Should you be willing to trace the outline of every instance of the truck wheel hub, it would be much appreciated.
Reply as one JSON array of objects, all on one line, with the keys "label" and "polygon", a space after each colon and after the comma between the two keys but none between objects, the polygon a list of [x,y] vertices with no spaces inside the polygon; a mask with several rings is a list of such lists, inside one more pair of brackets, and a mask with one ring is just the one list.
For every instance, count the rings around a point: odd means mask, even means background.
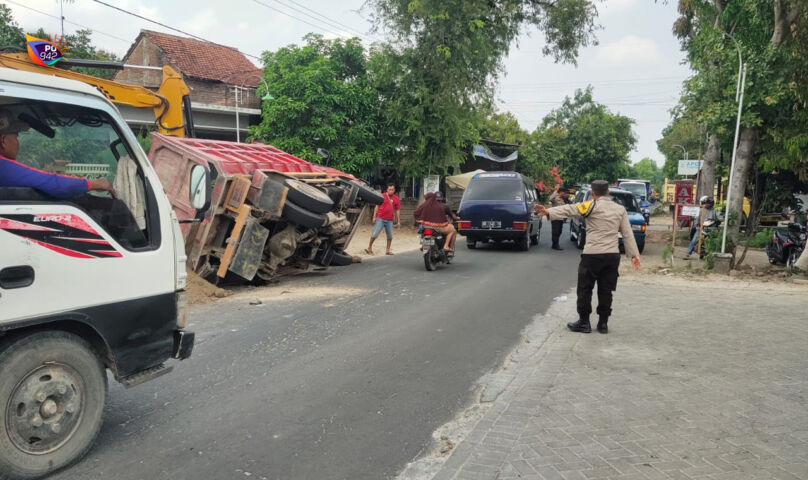
[{"label": "truck wheel hub", "polygon": [[72,438],[80,422],[83,410],[83,396],[84,384],[80,375],[70,366],[54,363],[38,367],[30,372],[17,384],[10,397],[6,407],[6,433],[15,447],[27,454],[40,455],[49,453],[59,448]]}]

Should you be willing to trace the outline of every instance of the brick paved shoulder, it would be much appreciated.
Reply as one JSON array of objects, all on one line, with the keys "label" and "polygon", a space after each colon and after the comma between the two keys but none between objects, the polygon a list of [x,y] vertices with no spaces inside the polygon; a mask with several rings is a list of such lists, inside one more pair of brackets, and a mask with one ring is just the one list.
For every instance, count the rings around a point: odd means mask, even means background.
[{"label": "brick paved shoulder", "polygon": [[540,349],[509,372],[514,378],[433,477],[437,480],[514,479],[808,479],[808,338],[807,289],[778,292],[779,287],[726,285],[716,292],[707,282],[673,287],[639,277],[621,278],[609,335],[572,333],[563,328],[563,318],[541,318],[552,329]]}]

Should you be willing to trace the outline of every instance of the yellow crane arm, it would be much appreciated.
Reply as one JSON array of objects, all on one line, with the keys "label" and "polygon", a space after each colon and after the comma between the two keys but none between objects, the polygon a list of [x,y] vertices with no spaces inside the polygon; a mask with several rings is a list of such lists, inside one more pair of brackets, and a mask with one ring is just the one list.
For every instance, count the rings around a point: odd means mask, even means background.
[{"label": "yellow crane arm", "polygon": [[179,73],[169,66],[162,66],[163,81],[156,93],[142,86],[129,85],[51,66],[42,66],[34,64],[24,52],[20,54],[0,54],[0,65],[12,69],[55,76],[80,81],[94,86],[112,102],[127,105],[138,108],[151,108],[154,112],[155,122],[161,134],[184,137],[186,127],[184,101],[190,95],[190,91]]}]

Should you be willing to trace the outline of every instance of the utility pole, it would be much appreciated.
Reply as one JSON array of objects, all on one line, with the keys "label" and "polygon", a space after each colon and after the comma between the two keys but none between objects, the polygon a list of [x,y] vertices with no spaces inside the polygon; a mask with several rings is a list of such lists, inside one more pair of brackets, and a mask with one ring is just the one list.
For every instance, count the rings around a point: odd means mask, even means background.
[{"label": "utility pole", "polygon": [[738,78],[736,86],[736,102],[738,102],[738,109],[737,113],[735,134],[733,146],[733,150],[730,168],[730,174],[727,189],[726,206],[722,241],[721,254],[726,253],[726,246],[727,228],[729,221],[729,208],[732,191],[732,184],[739,137],[740,122],[742,113],[746,73],[746,65],[742,60],[742,55],[737,41],[731,34],[724,32],[724,35],[729,36],[733,41],[738,52],[739,64]]}]

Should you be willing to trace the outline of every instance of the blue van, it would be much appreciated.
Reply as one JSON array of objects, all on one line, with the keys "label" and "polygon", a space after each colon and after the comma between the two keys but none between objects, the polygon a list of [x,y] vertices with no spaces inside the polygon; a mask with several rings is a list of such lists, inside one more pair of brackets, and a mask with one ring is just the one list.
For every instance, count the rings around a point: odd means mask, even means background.
[{"label": "blue van", "polygon": [[530,180],[515,172],[482,172],[472,177],[462,197],[458,211],[458,232],[466,237],[468,248],[473,249],[478,242],[513,240],[521,251],[527,251],[531,245],[538,245],[542,222],[540,218],[533,213],[533,207],[538,201],[538,195],[535,187]]}]

